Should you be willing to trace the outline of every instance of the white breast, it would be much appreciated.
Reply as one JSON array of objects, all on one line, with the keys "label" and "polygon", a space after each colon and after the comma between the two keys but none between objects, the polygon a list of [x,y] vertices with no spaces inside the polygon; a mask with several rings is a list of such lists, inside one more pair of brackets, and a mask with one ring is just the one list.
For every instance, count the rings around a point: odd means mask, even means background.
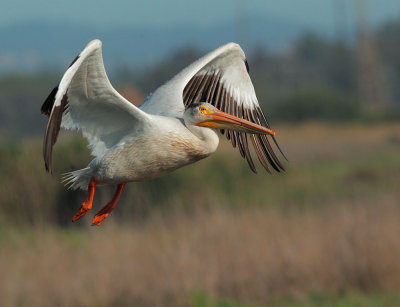
[{"label": "white breast", "polygon": [[143,181],[161,176],[183,166],[194,162],[204,158],[214,152],[218,144],[218,136],[211,130],[207,128],[200,128],[207,134],[213,134],[217,141],[213,141],[214,144],[210,146],[210,142],[188,130],[182,122],[176,119],[157,116],[157,123],[151,131],[143,135],[133,137],[124,139],[100,160],[96,163],[97,173],[95,177],[102,182],[107,183],[111,183],[135,181]]}]

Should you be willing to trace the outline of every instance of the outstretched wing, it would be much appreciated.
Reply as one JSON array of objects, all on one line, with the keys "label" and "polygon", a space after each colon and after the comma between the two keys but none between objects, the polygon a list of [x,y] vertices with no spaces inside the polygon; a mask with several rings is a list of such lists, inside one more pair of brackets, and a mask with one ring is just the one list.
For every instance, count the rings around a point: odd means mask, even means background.
[{"label": "outstretched wing", "polygon": [[[186,107],[197,102],[208,102],[223,111],[263,126],[271,128],[258,102],[249,74],[249,67],[243,51],[238,44],[229,43],[211,52],[190,65],[148,97],[140,108],[150,113],[170,116],[181,117]],[[231,140],[233,147],[238,147],[241,154],[247,161],[251,169],[256,172],[249,148],[248,135],[258,158],[265,169],[270,172],[269,164],[278,172],[285,169],[275,153],[267,136],[251,134],[227,130],[225,133],[227,138]],[[276,141],[275,137],[271,136],[280,153],[285,157]]]},{"label": "outstretched wing", "polygon": [[149,121],[149,116],[121,96],[112,86],[107,77],[103,63],[100,40],[92,40],[74,60],[62,78],[59,84],[50,94],[42,106],[41,112],[49,117],[43,144],[43,151],[46,170],[52,173],[52,149],[57,139],[60,127],[71,130],[80,130],[84,137],[88,139],[89,147],[95,157],[100,156],[107,150],[116,144],[125,136],[136,129],[145,126]]}]

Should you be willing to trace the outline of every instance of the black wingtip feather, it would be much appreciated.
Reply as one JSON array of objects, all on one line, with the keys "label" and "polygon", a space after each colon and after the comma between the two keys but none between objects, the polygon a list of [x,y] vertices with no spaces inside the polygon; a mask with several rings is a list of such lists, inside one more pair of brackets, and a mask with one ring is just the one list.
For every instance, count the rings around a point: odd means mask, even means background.
[{"label": "black wingtip feather", "polygon": [[247,59],[245,59],[245,64],[247,72],[249,73],[249,65]]},{"label": "black wingtip feather", "polygon": [[60,128],[63,113],[68,104],[68,97],[65,93],[62,99],[60,105],[54,107],[53,112],[49,118],[44,139],[43,146],[43,156],[44,158],[46,171],[52,174],[53,169],[52,168],[52,153],[53,145],[56,143]]},{"label": "black wingtip feather", "polygon": [[68,68],[69,68],[79,59],[80,55],[81,54],[78,54],[69,66]]},{"label": "black wingtip feather", "polygon": [[289,161],[286,156],[281,149],[275,137],[276,136],[272,136],[272,138],[276,146],[280,152],[282,156],[283,156],[286,161]]},{"label": "black wingtip feather", "polygon": [[58,90],[58,86],[56,86],[51,92],[46,99],[41,107],[41,113],[49,117],[54,104],[56,94]]}]

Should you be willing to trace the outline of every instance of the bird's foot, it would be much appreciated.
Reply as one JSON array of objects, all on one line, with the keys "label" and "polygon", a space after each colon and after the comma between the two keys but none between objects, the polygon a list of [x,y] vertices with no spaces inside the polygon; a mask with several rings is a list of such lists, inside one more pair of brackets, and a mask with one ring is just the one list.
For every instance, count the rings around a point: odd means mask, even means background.
[{"label": "bird's foot", "polygon": [[99,226],[103,221],[111,212],[115,207],[119,199],[123,189],[126,183],[122,183],[118,185],[118,186],[114,196],[112,200],[97,213],[94,218],[92,222],[92,226],[93,225]]},{"label": "bird's foot", "polygon": [[72,221],[74,222],[76,221],[87,214],[87,213],[92,207],[93,198],[95,190],[95,188],[98,182],[92,177],[89,183],[88,190],[88,194],[87,198],[83,203],[76,214],[73,216]]},{"label": "bird's foot", "polygon": [[100,226],[100,225],[103,221],[109,214],[110,213],[101,213],[99,212],[94,218],[92,222],[92,225],[95,226]]},{"label": "bird's foot", "polygon": [[87,213],[91,208],[91,202],[90,205],[85,201],[81,206],[76,214],[73,216],[72,221],[74,222],[76,221],[87,214]]}]

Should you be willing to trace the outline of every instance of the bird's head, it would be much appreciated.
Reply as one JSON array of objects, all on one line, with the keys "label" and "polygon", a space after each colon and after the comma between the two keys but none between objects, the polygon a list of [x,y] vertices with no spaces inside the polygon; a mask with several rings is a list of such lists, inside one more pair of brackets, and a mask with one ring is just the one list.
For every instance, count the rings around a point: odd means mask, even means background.
[{"label": "bird's head", "polygon": [[184,115],[185,121],[190,124],[198,126],[219,129],[226,129],[249,133],[256,134],[266,134],[275,135],[274,131],[265,127],[256,124],[246,120],[229,114],[219,110],[211,104],[205,102],[193,104],[187,108]]}]

